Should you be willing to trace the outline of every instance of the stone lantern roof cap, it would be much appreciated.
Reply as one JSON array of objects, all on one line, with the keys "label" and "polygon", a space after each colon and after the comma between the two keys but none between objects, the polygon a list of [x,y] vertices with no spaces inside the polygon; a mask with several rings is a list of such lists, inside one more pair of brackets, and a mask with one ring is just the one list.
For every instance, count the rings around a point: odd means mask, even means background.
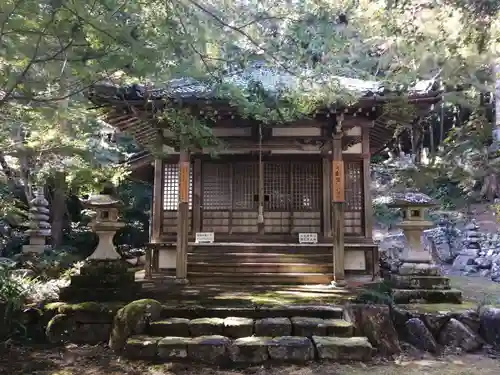
[{"label": "stone lantern roof cap", "polygon": [[95,194],[97,195],[92,195],[87,199],[83,201],[84,206],[88,208],[117,208],[122,206],[124,204],[120,200],[110,195],[102,194]]},{"label": "stone lantern roof cap", "polygon": [[405,192],[395,193],[391,194],[389,199],[388,206],[393,208],[416,207],[433,207],[439,205],[434,199],[423,193],[409,191]]}]

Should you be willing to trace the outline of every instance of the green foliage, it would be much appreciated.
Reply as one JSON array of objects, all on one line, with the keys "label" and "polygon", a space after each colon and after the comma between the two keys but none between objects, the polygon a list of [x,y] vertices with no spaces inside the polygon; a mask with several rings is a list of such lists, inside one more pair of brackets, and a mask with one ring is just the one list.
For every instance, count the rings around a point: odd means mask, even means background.
[{"label": "green foliage", "polygon": [[13,278],[11,275],[11,269],[8,267],[0,265],[0,340],[2,340],[17,332],[24,331],[24,328],[19,317],[24,305],[27,287],[29,286],[30,281],[26,279]]}]

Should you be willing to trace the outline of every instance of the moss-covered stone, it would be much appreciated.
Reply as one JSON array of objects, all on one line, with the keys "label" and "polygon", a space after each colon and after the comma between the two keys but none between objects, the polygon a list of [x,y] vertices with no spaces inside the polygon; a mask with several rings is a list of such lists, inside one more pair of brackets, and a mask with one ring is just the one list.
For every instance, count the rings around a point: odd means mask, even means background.
[{"label": "moss-covered stone", "polygon": [[246,363],[257,364],[265,362],[269,358],[268,349],[269,344],[273,338],[263,337],[257,337],[253,336],[251,337],[247,337],[239,338],[233,341],[229,348],[229,352],[231,360],[236,363]]},{"label": "moss-covered stone", "polygon": [[126,340],[124,351],[124,355],[129,358],[138,359],[154,359],[157,355],[158,341],[162,338],[157,337],[142,335],[134,335]]},{"label": "moss-covered stone", "polygon": [[416,301],[426,303],[451,303],[462,304],[462,295],[461,291],[453,289],[444,290],[418,289],[394,289],[392,292],[392,297],[395,303],[402,304],[408,304]]},{"label": "moss-covered stone", "polygon": [[50,320],[46,328],[46,336],[48,341],[52,343],[61,343],[70,341],[73,336],[73,331],[75,327],[75,323],[72,318],[65,314],[57,314]]},{"label": "moss-covered stone", "polygon": [[324,320],[319,318],[303,317],[291,317],[293,335],[298,336],[308,337],[317,336],[326,336],[326,326]]},{"label": "moss-covered stone", "polygon": [[80,270],[80,275],[87,276],[99,279],[108,277],[109,275],[122,274],[127,273],[130,267],[126,261],[120,260],[87,260]]},{"label": "moss-covered stone", "polygon": [[201,318],[197,319],[194,319],[189,322],[189,331],[192,336],[207,336],[222,335],[224,326],[224,319],[218,318]]},{"label": "moss-covered stone", "polygon": [[354,335],[354,324],[343,319],[325,319],[324,323],[326,327],[326,335],[329,336],[346,337],[350,337]]},{"label": "moss-covered stone", "polygon": [[113,321],[113,325],[109,342],[110,348],[118,352],[122,350],[128,337],[132,335],[143,334],[148,322],[158,320],[161,314],[162,306],[158,301],[149,299],[142,299],[130,303],[119,310],[115,316]]},{"label": "moss-covered stone", "polygon": [[181,318],[170,318],[168,319],[162,320],[151,323],[147,329],[147,332],[155,336],[159,336],[164,337],[168,336],[173,337],[189,337],[189,319]]},{"label": "moss-covered stone", "polygon": [[314,344],[315,344],[319,359],[323,359],[339,361],[366,361],[371,359],[373,350],[370,343],[366,337],[352,337],[348,338],[336,337],[319,337],[315,336],[313,339]]}]

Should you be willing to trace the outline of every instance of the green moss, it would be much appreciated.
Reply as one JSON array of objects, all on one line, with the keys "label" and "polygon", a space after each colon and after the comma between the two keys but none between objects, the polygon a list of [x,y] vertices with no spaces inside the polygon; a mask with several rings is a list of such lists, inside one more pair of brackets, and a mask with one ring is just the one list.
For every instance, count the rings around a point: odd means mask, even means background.
[{"label": "green moss", "polygon": [[410,311],[421,313],[427,313],[450,312],[457,313],[464,312],[468,310],[475,310],[478,308],[478,304],[474,302],[464,302],[461,304],[448,303],[426,304],[414,304],[400,305],[404,308]]},{"label": "green moss", "polygon": [[122,302],[81,302],[83,303],[69,304],[64,304],[59,307],[58,311],[62,314],[68,314],[81,312],[94,313],[105,313],[114,314],[121,308],[126,304]]},{"label": "green moss", "polygon": [[49,303],[43,306],[43,310],[49,312],[58,312],[61,306],[63,306],[67,304],[63,302],[51,302],[53,303]]},{"label": "green moss", "polygon": [[158,301],[150,299],[142,299],[130,303],[119,310],[115,316],[109,343],[109,346],[116,351],[121,351],[125,345],[129,336],[136,334],[142,334],[145,328],[146,320],[153,321],[159,319],[162,310],[162,306]]},{"label": "green moss", "polygon": [[331,325],[339,327],[349,327],[353,325],[352,323],[347,321],[343,319],[327,319],[328,323]]}]

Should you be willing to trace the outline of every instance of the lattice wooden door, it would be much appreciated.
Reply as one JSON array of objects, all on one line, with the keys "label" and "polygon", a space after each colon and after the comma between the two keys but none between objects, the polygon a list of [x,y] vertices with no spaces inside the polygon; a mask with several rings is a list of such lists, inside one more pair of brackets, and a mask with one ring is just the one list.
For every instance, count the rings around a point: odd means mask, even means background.
[{"label": "lattice wooden door", "polygon": [[258,232],[257,221],[258,215],[256,197],[258,193],[258,164],[254,162],[206,162],[202,164],[202,230],[217,233],[254,233]]},{"label": "lattice wooden door", "polygon": [[321,161],[273,161],[264,163],[264,192],[265,196],[264,213],[264,227],[265,233],[288,234],[303,232],[320,232],[321,228]]}]

